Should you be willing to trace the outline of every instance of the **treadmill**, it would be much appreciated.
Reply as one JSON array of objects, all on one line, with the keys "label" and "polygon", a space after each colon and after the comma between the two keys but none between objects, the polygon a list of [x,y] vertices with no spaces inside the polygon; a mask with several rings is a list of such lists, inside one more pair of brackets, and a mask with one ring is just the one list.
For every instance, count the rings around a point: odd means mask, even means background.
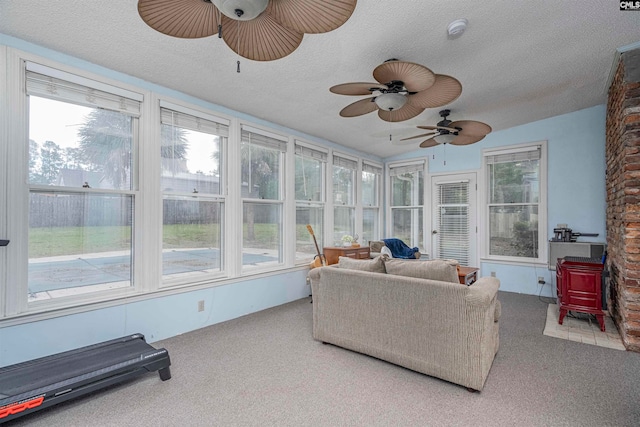
[{"label": "treadmill", "polygon": [[0,424],[44,408],[72,399],[149,372],[158,371],[161,380],[165,381],[171,378],[170,369],[170,359],[167,349],[157,349],[146,343],[144,335],[138,333],[132,335],[0,368]]}]

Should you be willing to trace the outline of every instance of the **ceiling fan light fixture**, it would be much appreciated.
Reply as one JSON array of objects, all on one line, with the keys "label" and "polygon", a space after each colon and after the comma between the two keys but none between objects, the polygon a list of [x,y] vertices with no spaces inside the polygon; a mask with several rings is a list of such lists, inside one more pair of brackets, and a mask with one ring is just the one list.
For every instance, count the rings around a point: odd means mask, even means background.
[{"label": "ceiling fan light fixture", "polygon": [[230,18],[237,20],[246,21],[254,19],[260,15],[267,7],[269,0],[211,0],[212,3],[219,9],[221,13]]},{"label": "ceiling fan light fixture", "polygon": [[383,110],[388,111],[394,111],[399,109],[404,106],[407,101],[407,97],[405,95],[398,93],[383,93],[375,98],[375,102],[378,107]]},{"label": "ceiling fan light fixture", "polygon": [[449,133],[445,134],[441,134],[434,137],[432,138],[439,144],[446,144],[450,143],[455,139],[456,135]]}]

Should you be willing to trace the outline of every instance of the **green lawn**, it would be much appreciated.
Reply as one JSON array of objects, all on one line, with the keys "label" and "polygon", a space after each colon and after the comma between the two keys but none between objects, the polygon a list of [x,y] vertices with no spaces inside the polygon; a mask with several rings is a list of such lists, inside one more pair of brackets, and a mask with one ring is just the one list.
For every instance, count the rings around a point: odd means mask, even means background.
[{"label": "green lawn", "polygon": [[[98,226],[94,227],[67,227],[33,228],[29,229],[29,258],[35,258],[126,250],[131,247],[131,228],[127,226]],[[168,248],[195,247],[215,247],[220,246],[219,228],[210,225],[190,224],[163,225],[163,247]],[[248,247],[261,248],[270,248],[274,246],[280,224],[254,224],[254,240],[244,239],[243,244]],[[243,236],[247,235],[245,223]],[[298,235],[303,234],[299,226]]]}]

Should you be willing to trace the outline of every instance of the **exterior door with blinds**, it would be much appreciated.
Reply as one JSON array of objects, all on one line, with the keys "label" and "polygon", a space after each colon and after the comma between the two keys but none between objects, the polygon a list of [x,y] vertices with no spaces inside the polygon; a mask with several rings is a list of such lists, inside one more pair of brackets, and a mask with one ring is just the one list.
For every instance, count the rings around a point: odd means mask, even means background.
[{"label": "exterior door with blinds", "polygon": [[477,223],[476,216],[477,196],[476,177],[475,173],[437,176],[432,177],[432,246],[433,258],[444,258],[457,259],[462,266],[477,266]]}]

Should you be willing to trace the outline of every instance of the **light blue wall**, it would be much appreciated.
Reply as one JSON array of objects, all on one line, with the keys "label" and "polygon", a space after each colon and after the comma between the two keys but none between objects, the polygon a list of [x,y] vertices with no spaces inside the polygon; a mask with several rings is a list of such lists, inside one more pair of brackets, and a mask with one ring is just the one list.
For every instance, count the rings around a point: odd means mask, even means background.
[{"label": "light blue wall", "polygon": [[[578,239],[581,241],[606,242],[605,130],[606,110],[604,104],[492,133],[479,143],[464,147],[446,146],[446,165],[444,165],[445,148],[440,146],[384,160],[389,161],[428,156],[429,173],[438,174],[481,169],[482,149],[546,140],[548,144],[548,222],[547,239],[553,238],[553,229],[560,223],[566,223],[574,232],[599,233],[598,237]],[[550,296],[555,283],[555,272],[535,266],[517,266],[495,263],[481,262],[481,275],[488,275],[493,271],[501,281],[501,290],[529,294]],[[544,277],[547,284],[541,287],[537,283],[537,277]]]},{"label": "light blue wall", "polygon": [[[9,327],[0,328],[0,367],[135,333],[143,333],[148,342],[153,342],[309,296],[310,289],[306,282],[307,269],[260,278],[252,279],[221,286],[123,304],[111,307]],[[199,301],[204,301],[205,311],[197,311]]]}]

